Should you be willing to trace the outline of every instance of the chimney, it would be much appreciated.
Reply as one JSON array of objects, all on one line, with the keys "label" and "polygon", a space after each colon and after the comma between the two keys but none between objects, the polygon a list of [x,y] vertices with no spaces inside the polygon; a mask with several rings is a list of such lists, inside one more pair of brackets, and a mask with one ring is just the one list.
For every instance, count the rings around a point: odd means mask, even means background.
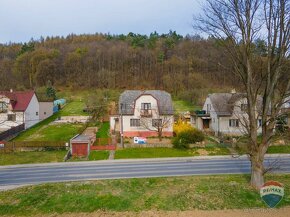
[{"label": "chimney", "polygon": [[10,89],[10,93],[14,92],[13,91],[13,89]]},{"label": "chimney", "polygon": [[231,94],[236,94],[236,90],[234,89],[232,89],[231,92]]}]

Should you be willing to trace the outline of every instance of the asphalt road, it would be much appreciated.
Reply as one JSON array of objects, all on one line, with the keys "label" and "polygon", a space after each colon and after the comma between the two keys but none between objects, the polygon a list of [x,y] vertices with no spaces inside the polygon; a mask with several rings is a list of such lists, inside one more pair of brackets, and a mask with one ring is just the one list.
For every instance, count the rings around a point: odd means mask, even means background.
[{"label": "asphalt road", "polygon": [[[149,177],[161,177],[199,175],[228,174],[246,174],[250,172],[250,163],[246,157],[240,158],[232,158],[228,157],[223,159],[216,158],[210,159],[196,159],[190,158],[150,160],[124,161],[115,161],[63,163],[31,165],[12,166],[6,167],[0,167],[0,190],[13,188],[25,185],[54,182],[90,180],[105,179],[134,178]],[[290,173],[290,157],[286,155],[282,156],[276,157],[267,157],[265,161],[265,166],[267,167],[271,166],[273,168],[272,172],[279,173]]]}]

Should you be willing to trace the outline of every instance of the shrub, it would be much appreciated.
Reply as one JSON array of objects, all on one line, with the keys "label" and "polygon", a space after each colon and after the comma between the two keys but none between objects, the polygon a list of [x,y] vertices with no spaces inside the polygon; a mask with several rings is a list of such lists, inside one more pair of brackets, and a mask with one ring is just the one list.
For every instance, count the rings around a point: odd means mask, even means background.
[{"label": "shrub", "polygon": [[203,133],[199,130],[192,128],[178,133],[176,137],[172,139],[173,147],[176,148],[183,149],[187,149],[189,148],[189,144],[194,144],[194,143],[203,141],[205,138]]},{"label": "shrub", "polygon": [[177,135],[182,132],[185,131],[189,131],[194,129],[190,124],[179,119],[177,122],[177,123],[174,124],[173,129],[175,134]]}]

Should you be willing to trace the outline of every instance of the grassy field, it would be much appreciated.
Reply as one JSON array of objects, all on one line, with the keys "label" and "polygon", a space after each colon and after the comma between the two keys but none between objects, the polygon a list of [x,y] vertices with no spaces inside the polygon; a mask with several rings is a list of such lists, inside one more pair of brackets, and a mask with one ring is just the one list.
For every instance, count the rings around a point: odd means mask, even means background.
[{"label": "grassy field", "polygon": [[13,165],[18,164],[37,163],[46,163],[59,162],[63,162],[63,159],[67,151],[63,150],[58,150],[60,151],[39,151],[23,152],[5,153],[1,153],[0,156],[0,165]]},{"label": "grassy field", "polygon": [[226,148],[207,147],[205,148],[194,148],[186,150],[182,150],[170,148],[126,148],[128,149],[117,150],[115,154],[115,159],[124,159],[145,158],[151,158],[172,157],[185,157],[205,155],[225,155],[230,154],[229,150]]},{"label": "grassy field", "polygon": [[[46,184],[21,188],[4,192],[0,192],[0,215],[25,215],[30,216],[46,214],[51,214],[88,212],[92,212],[100,210],[107,211],[129,211],[154,210],[177,211],[200,209],[202,210],[233,209],[263,208],[267,207],[260,197],[259,193],[248,186],[249,179],[249,175],[225,175],[223,176],[202,176],[158,178],[129,179],[89,181],[84,182],[62,183]],[[290,175],[273,175],[265,177],[268,180],[275,180],[284,184],[285,188],[285,196],[277,207],[290,206]]]},{"label": "grassy field", "polygon": [[173,100],[173,104],[175,111],[179,113],[181,112],[192,111],[196,110],[201,109],[201,107],[193,105],[192,103],[186,101],[180,100]]},{"label": "grassy field", "polygon": [[109,138],[109,132],[110,126],[109,122],[105,122],[101,123],[101,124],[99,128],[98,127],[98,132],[96,133],[96,137],[99,138]]}]

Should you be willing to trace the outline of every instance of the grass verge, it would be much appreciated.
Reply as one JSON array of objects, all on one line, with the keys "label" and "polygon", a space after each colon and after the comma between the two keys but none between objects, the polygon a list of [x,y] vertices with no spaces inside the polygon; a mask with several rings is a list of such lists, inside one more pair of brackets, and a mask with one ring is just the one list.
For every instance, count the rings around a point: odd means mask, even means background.
[{"label": "grass verge", "polygon": [[[83,212],[92,212],[100,210],[111,211],[139,211],[154,210],[175,211],[192,210],[197,209],[206,210],[229,209],[266,208],[266,204],[262,201],[258,192],[254,190],[248,185],[250,176],[246,175],[225,175],[221,176],[201,176],[158,178],[127,179],[113,180],[106,180],[66,183],[62,183],[46,184],[21,188],[4,192],[0,192],[0,215],[25,215],[30,216],[46,214],[76,213]],[[285,185],[285,196],[277,207],[290,206],[290,175],[268,175],[265,179],[279,181]]]},{"label": "grass verge", "polygon": [[226,148],[207,147],[205,148],[196,148],[180,150],[181,149],[167,148],[129,148],[120,150],[116,150],[115,157],[115,159],[125,159],[144,158],[151,158],[172,157],[188,157],[192,156],[209,155],[225,155],[230,154],[229,150]]},{"label": "grass verge", "polygon": [[[46,163],[59,162],[63,162],[63,159],[67,151],[63,150],[60,150],[56,151],[35,151],[23,152],[5,153],[1,153],[0,156],[0,165],[13,165],[17,164],[38,163]],[[0,203],[1,205],[1,200]]]},{"label": "grass verge", "polygon": [[107,160],[109,157],[109,151],[91,151],[89,156],[89,160],[93,161],[96,160]]}]

